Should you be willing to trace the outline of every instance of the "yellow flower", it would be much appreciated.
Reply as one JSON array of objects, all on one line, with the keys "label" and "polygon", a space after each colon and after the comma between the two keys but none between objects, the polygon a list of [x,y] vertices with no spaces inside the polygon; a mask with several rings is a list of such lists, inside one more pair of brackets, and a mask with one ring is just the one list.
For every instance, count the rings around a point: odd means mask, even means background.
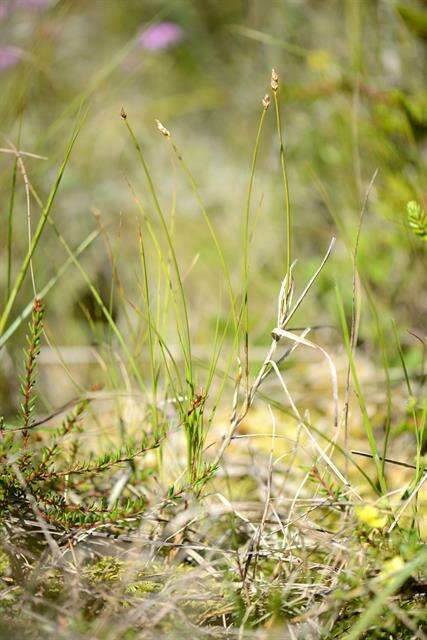
[{"label": "yellow flower", "polygon": [[384,562],[383,569],[379,574],[382,579],[388,578],[391,575],[396,573],[404,567],[404,561],[400,556],[396,556]]},{"label": "yellow flower", "polygon": [[371,505],[365,505],[356,507],[355,511],[356,515],[360,522],[367,525],[372,528],[380,528],[384,527],[387,521],[387,516],[382,514],[375,506]]},{"label": "yellow flower", "polygon": [[330,67],[332,63],[332,59],[330,55],[327,51],[321,49],[317,49],[309,52],[306,59],[308,66],[314,71],[322,72],[327,71]]}]

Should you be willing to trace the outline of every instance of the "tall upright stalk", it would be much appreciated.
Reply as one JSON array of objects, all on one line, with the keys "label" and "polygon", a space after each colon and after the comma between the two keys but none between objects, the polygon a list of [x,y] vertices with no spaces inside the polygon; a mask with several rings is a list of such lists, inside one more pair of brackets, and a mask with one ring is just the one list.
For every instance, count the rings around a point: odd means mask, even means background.
[{"label": "tall upright stalk", "polygon": [[270,98],[267,93],[262,100],[262,110],[252,155],[251,168],[246,199],[246,203],[244,217],[243,240],[244,261],[243,268],[243,280],[244,284],[243,297],[244,323],[244,338],[245,360],[245,372],[246,386],[248,389],[249,381],[249,302],[248,298],[249,276],[249,230],[250,212],[256,166],[259,150],[262,131],[266,113],[270,103]]},{"label": "tall upright stalk", "polygon": [[354,356],[353,352],[351,348],[350,336],[345,315],[344,307],[341,295],[337,285],[335,289],[336,294],[337,306],[340,323],[351,371],[353,382],[362,416],[363,424],[370,448],[372,457],[375,463],[379,487],[381,495],[385,496],[387,492],[387,485],[382,462],[380,457],[372,423],[368,413],[366,400],[360,383]]},{"label": "tall upright stalk", "polygon": [[7,229],[7,272],[6,295],[6,302],[10,294],[11,286],[12,257],[13,231],[13,216],[16,186],[17,168],[17,158],[15,157],[12,173],[12,180],[9,203]]},{"label": "tall upright stalk", "polygon": [[[140,230],[139,234],[140,244],[140,254],[143,271],[143,281],[145,304],[147,309],[148,325],[148,339],[150,358],[150,367],[152,390],[153,395],[152,404],[152,411],[154,427],[154,432],[155,438],[160,437],[159,429],[158,402],[157,376],[155,354],[155,349],[152,324],[153,324],[150,293],[149,287],[146,255],[142,231]],[[158,450],[159,456],[159,463],[161,458],[161,450],[160,446]]]},{"label": "tall upright stalk", "polygon": [[222,248],[219,241],[218,237],[202,199],[198,187],[191,171],[183,156],[181,151],[173,141],[169,138],[172,150],[176,157],[181,167],[188,179],[193,192],[210,234],[216,250],[225,279],[226,286],[230,303],[230,308],[232,313],[235,331],[238,332],[238,318],[236,310],[236,302],[234,296],[229,269],[227,266]]},{"label": "tall upright stalk", "polygon": [[[192,393],[193,391],[193,374],[190,333],[187,304],[186,300],[181,276],[175,251],[173,245],[169,229],[161,206],[158,198],[155,186],[140,144],[128,120],[127,114],[122,110],[121,117],[124,122],[132,140],[145,175],[152,198],[155,209],[159,217],[169,248],[181,298],[182,310],[184,318],[185,344],[183,344],[184,356],[186,368],[186,378]],[[165,128],[164,135],[170,135]]]},{"label": "tall upright stalk", "polygon": [[291,211],[288,180],[285,151],[284,140],[282,129],[278,91],[279,87],[279,76],[273,68],[271,78],[271,87],[273,91],[276,119],[277,130],[279,138],[280,148],[280,157],[284,191],[285,224],[284,227],[284,244],[286,247],[286,255],[285,259],[287,282],[288,280],[288,291],[291,285],[290,280],[291,252]]}]

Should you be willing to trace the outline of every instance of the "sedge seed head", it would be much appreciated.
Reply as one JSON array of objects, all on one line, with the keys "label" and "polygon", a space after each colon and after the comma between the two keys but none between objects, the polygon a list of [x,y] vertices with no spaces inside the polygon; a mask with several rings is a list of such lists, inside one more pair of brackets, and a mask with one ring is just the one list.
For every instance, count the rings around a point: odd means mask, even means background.
[{"label": "sedge seed head", "polygon": [[169,138],[170,136],[171,135],[169,130],[157,119],[155,120],[158,131],[164,136]]},{"label": "sedge seed head", "polygon": [[274,68],[273,67],[271,74],[271,87],[274,92],[275,92],[278,90],[279,84],[279,78],[278,74]]},{"label": "sedge seed head", "polygon": [[270,104],[271,100],[270,101],[270,96],[267,94],[266,93],[262,101],[262,104],[265,110],[267,110]]}]

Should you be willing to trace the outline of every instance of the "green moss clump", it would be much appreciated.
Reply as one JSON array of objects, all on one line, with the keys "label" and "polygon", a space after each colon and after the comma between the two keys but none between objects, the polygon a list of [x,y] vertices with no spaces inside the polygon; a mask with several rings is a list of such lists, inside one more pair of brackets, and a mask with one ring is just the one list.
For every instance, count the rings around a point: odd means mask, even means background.
[{"label": "green moss clump", "polygon": [[130,595],[137,596],[145,596],[148,594],[155,593],[159,592],[161,588],[161,584],[149,580],[145,580],[140,582],[133,582],[128,585],[126,589],[126,593]]},{"label": "green moss clump", "polygon": [[84,574],[91,584],[98,584],[104,582],[110,583],[117,582],[121,579],[122,574],[124,570],[124,563],[114,557],[106,556],[94,564],[89,566],[84,569]]},{"label": "green moss clump", "polygon": [[0,550],[0,577],[2,577],[8,575],[10,570],[10,563],[8,555],[4,552],[5,551]]},{"label": "green moss clump", "polygon": [[51,600],[56,600],[60,598],[64,593],[64,580],[63,576],[59,570],[55,570],[48,574],[43,577],[43,581],[40,586],[41,586],[41,592],[44,598]]}]

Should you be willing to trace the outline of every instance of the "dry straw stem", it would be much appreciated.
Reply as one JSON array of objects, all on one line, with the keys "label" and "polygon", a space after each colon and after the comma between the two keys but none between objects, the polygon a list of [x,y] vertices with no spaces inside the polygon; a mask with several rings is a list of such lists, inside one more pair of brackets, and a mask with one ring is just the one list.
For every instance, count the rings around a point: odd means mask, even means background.
[{"label": "dry straw stem", "polygon": [[266,522],[270,508],[272,488],[273,464],[273,455],[275,443],[276,427],[275,417],[269,404],[268,407],[272,424],[271,445],[268,461],[266,495],[260,524],[249,546],[249,549],[254,551],[247,554],[247,560],[245,564],[244,575],[243,581],[245,582],[251,560],[254,559],[253,574],[253,579],[255,579],[261,541]]},{"label": "dry straw stem", "polygon": [[[293,306],[292,301],[293,286],[291,273],[291,285],[288,284],[288,274],[283,280],[278,299],[278,326],[272,330],[272,342],[265,358],[251,387],[246,391],[244,400],[240,412],[237,409],[237,400],[240,384],[240,372],[237,378],[229,432],[224,438],[214,463],[214,467],[220,462],[239,426],[246,416],[254,400],[256,394],[263,380],[272,367],[277,366],[274,360],[274,356],[282,337],[291,338],[297,344],[305,344],[310,347],[320,349],[325,356],[326,352],[316,345],[285,330],[286,327],[305,297],[318,276],[330,255],[336,239],[332,238],[327,251],[320,265]],[[333,381],[335,410],[335,424],[337,417],[337,393],[335,384],[336,374],[330,356],[327,356]]]},{"label": "dry straw stem", "polygon": [[37,500],[28,489],[26,481],[18,465],[13,460],[9,460],[8,462],[25,494],[27,500],[30,505],[36,519],[54,558],[61,564],[63,556],[44,519],[43,515],[38,506]]},{"label": "dry straw stem", "polygon": [[421,478],[412,491],[408,497],[399,509],[395,516],[393,521],[388,530],[388,533],[391,533],[398,523],[403,513],[412,501],[418,494],[427,479],[427,471]]}]

